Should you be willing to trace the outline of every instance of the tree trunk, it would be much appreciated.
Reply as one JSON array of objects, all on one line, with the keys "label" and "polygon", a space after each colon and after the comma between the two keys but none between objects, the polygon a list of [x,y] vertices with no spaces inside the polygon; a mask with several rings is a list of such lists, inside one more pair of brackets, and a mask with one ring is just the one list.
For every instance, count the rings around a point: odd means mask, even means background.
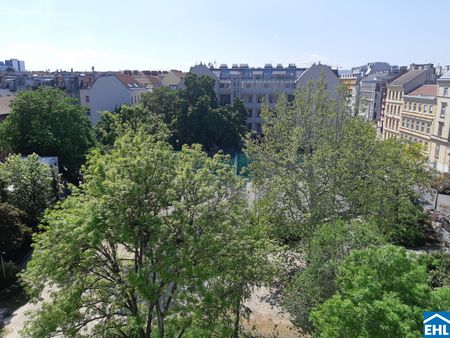
[{"label": "tree trunk", "polygon": [[240,324],[240,314],[241,302],[241,298],[239,297],[236,305],[235,312],[234,330],[232,338],[239,338]]},{"label": "tree trunk", "polygon": [[158,304],[157,303],[156,308],[158,323],[158,338],[163,338],[164,336],[164,318],[163,313],[162,313],[160,308],[160,304]]}]

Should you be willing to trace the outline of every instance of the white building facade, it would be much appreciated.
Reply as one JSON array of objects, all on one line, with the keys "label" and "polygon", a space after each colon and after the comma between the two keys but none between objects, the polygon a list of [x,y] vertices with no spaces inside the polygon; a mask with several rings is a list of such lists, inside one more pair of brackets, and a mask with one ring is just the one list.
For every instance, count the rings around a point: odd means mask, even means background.
[{"label": "white building facade", "polygon": [[106,111],[112,111],[124,104],[131,105],[138,104],[141,100],[141,95],[149,91],[146,87],[131,76],[118,74],[112,75],[101,76],[97,78],[91,87],[84,89],[80,89],[80,105],[87,107],[89,116],[92,124],[94,125],[101,119],[101,112]]}]

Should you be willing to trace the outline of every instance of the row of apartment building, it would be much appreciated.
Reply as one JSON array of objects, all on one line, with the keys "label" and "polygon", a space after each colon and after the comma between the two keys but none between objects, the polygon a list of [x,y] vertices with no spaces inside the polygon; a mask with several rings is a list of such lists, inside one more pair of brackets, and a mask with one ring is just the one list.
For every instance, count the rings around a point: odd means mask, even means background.
[{"label": "row of apartment building", "polygon": [[450,70],[445,73],[435,81],[431,81],[432,74],[431,70],[411,70],[387,86],[386,104],[384,108],[383,129],[382,135],[383,139],[398,138],[421,143],[432,167],[442,172],[448,172],[450,165],[450,107],[450,97],[449,93],[450,83]]},{"label": "row of apartment building", "polygon": [[[262,122],[260,114],[263,105],[274,106],[281,94],[286,95],[290,101],[294,98],[296,88],[305,86],[310,80],[317,81],[321,75],[325,76],[329,96],[334,98],[338,86],[342,82],[348,87],[351,100],[351,107],[355,114],[376,122],[379,133],[385,139],[394,137],[412,140],[423,144],[429,156],[431,166],[441,171],[449,171],[450,116],[447,118],[449,71],[436,81],[436,71],[432,64],[418,65],[412,64],[408,70],[404,67],[391,66],[386,63],[379,62],[353,68],[351,72],[338,77],[337,70],[322,64],[314,64],[308,68],[299,68],[294,63],[287,66],[267,64],[263,67],[250,67],[246,64],[215,67],[202,64],[191,67],[190,72],[211,77],[215,80],[215,91],[220,105],[232,104],[237,97],[242,100],[248,112],[247,129],[260,131]],[[83,74],[74,72],[50,74],[44,73],[0,73],[0,119],[7,115],[9,105],[13,98],[10,94],[24,89],[42,86],[51,86],[63,89],[68,95],[79,98],[81,105],[87,107],[87,112],[93,125],[99,121],[102,111],[112,111],[123,104],[134,105],[140,102],[142,94],[162,85],[172,89],[184,88],[184,73],[173,70],[168,72],[146,71],[142,72],[134,71]]]},{"label": "row of apartment building", "polygon": [[[49,86],[62,89],[70,96],[78,98],[81,105],[87,107],[87,113],[94,125],[99,121],[102,111],[112,111],[123,104],[134,105],[140,102],[142,94],[152,90],[157,87],[163,86],[173,89],[184,88],[184,81],[185,73],[174,70],[168,72],[146,71],[132,71],[97,73],[93,71],[89,74],[69,72],[57,72],[50,74],[45,72],[23,73],[0,72],[0,107],[2,100],[10,102],[1,91],[5,91],[10,95],[22,90],[44,86]],[[273,107],[280,95],[285,95],[292,101],[296,88],[305,86],[309,80],[317,81],[323,73],[327,84],[327,89],[330,96],[334,96],[340,83],[336,69],[319,63],[307,68],[301,68],[292,63],[287,66],[267,64],[263,67],[250,67],[246,64],[215,67],[201,64],[191,67],[190,72],[199,75],[205,75],[214,79],[216,93],[219,105],[232,104],[238,97],[242,100],[248,112],[247,129],[260,131],[262,122],[260,115],[263,104]]]},{"label": "row of apartment building", "polygon": [[234,64],[230,67],[224,63],[219,67],[213,67],[202,64],[191,67],[190,72],[197,75],[205,75],[215,79],[215,91],[220,105],[231,104],[238,98],[242,100],[248,112],[247,121],[247,129],[260,132],[262,123],[260,114],[263,106],[273,107],[276,103],[280,95],[286,95],[289,101],[294,99],[296,89],[305,87],[307,83],[311,80],[315,83],[323,75],[327,85],[327,90],[330,97],[334,97],[340,84],[337,69],[333,69],[329,66],[318,63],[308,68],[302,68],[298,67],[294,64],[290,64],[285,67],[281,64],[273,65],[268,63],[263,67],[249,67],[248,64]]},{"label": "row of apartment building", "polygon": [[340,73],[340,81],[347,86],[349,92],[351,109],[355,116],[360,116],[369,121],[374,121],[379,134],[383,139],[398,138],[421,143],[432,167],[442,172],[449,172],[450,119],[447,114],[450,67],[446,66],[435,67],[431,64],[412,64],[408,67],[404,66],[391,66],[387,63],[377,62],[364,66],[352,68],[350,72]]},{"label": "row of apartment building", "polygon": [[140,102],[141,94],[150,91],[159,86],[166,86],[172,89],[183,88],[184,73],[176,70],[168,71],[131,71],[127,70],[119,72],[97,72],[93,71],[89,73],[56,71],[52,73],[48,72],[22,72],[9,69],[5,71],[0,71],[0,121],[4,119],[10,111],[10,104],[15,95],[22,90],[33,89],[44,86],[62,89],[69,96],[79,99],[80,104],[87,107],[87,112],[93,124],[97,123],[100,117],[99,111],[112,111],[123,104],[136,104]]}]

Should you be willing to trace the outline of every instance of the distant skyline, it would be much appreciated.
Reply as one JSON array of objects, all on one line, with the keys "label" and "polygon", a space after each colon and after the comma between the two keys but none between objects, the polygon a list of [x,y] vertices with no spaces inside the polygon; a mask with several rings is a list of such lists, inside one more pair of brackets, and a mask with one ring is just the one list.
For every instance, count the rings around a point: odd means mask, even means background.
[{"label": "distant skyline", "polygon": [[187,69],[197,63],[247,63],[251,66],[262,66],[266,63],[295,63],[300,66],[310,66],[314,61],[345,69],[375,61],[385,61],[395,65],[407,65],[414,63],[450,64],[450,51],[447,40],[448,22],[442,14],[450,13],[450,1],[442,0],[421,1],[417,0],[375,1],[347,0],[343,1],[245,0],[206,1],[198,0],[170,0],[98,1],[18,0],[0,3],[2,41],[0,60],[15,58],[25,61],[26,70],[58,69],[88,71],[94,66],[98,71],[131,69],[150,70]]}]

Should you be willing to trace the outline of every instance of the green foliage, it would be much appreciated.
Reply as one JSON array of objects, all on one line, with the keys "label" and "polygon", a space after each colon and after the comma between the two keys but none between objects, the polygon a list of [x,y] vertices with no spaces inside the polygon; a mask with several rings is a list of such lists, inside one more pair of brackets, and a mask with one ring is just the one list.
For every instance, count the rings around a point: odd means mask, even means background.
[{"label": "green foliage", "polygon": [[45,217],[46,231],[36,236],[35,251],[23,277],[31,295],[37,298],[48,283],[56,286],[52,291],[52,300],[35,313],[22,334],[28,337],[45,337],[58,332],[68,337],[81,336],[84,328],[90,323],[89,336],[177,336],[188,329],[194,332],[213,332],[212,328],[233,330],[233,313],[239,312],[253,285],[259,285],[271,276],[267,255],[271,249],[260,226],[253,222],[242,192],[243,182],[235,175],[223,156],[217,155],[211,158],[201,151],[200,146],[184,147],[177,153],[169,145],[141,131],[120,136],[111,152],[94,151],[90,157],[80,190],[65,200]]},{"label": "green foliage", "polygon": [[144,95],[142,101],[144,106],[155,116],[161,119],[169,128],[171,135],[169,141],[175,149],[180,149],[184,143],[190,145],[196,143],[201,144],[206,151],[214,153],[218,150],[230,151],[238,149],[241,145],[241,139],[245,132],[245,125],[247,113],[242,101],[238,100],[231,105],[218,108],[214,85],[214,80],[206,76],[197,76],[193,74],[188,74],[185,79],[185,88],[175,91],[164,88],[159,88],[150,93]]},{"label": "green foliage", "polygon": [[393,246],[387,246],[380,248],[371,248],[363,250],[354,250],[344,261],[340,268],[337,279],[338,287],[338,293],[318,307],[312,312],[311,316],[317,331],[317,337],[421,337],[422,321],[423,312],[427,310],[442,311],[449,302],[450,288],[433,291],[427,284],[427,275],[424,267],[416,261],[415,257],[409,257],[405,249]]},{"label": "green foliage", "polygon": [[12,190],[8,196],[8,203],[25,212],[28,226],[35,227],[38,223],[47,207],[56,199],[53,190],[53,182],[54,178],[50,168],[46,165],[40,162],[37,154],[33,154],[24,159],[19,155],[9,156],[4,164],[0,164],[0,176]]},{"label": "green foliage", "polygon": [[443,252],[435,252],[433,253],[420,255],[418,260],[420,264],[424,265],[426,267],[428,278],[428,283],[430,287],[435,288],[443,286],[450,286],[450,254]]},{"label": "green foliage", "polygon": [[23,224],[25,217],[24,213],[18,209],[6,203],[0,203],[0,253],[5,251],[8,257],[16,257],[25,242],[29,241],[31,237],[31,229]]},{"label": "green foliage", "polygon": [[3,262],[3,266],[0,265],[0,290],[2,290],[9,287],[17,282],[18,278],[18,274],[20,270],[19,266],[16,264],[12,262]]},{"label": "green foliage", "polygon": [[13,150],[11,151],[25,155],[36,153],[41,156],[58,156],[62,171],[66,178],[73,182],[78,184],[78,173],[80,166],[84,163],[87,152],[93,146],[95,141],[91,126],[83,107],[79,106],[74,99],[66,97],[62,91],[42,87],[37,90],[24,91],[18,94],[12,104],[12,111],[0,128],[0,134],[4,140],[0,146]]},{"label": "green foliage", "polygon": [[246,152],[251,161],[250,166],[254,185],[260,197],[258,208],[272,226],[274,235],[285,241],[295,241],[310,236],[318,224],[337,218],[353,219],[359,217],[376,221],[389,240],[394,243],[412,244],[423,239],[421,224],[423,220],[421,209],[413,203],[417,195],[414,188],[428,185],[430,176],[425,159],[418,146],[393,140],[379,140],[372,124],[351,116],[342,88],[335,99],[328,99],[323,77],[315,87],[311,81],[304,89],[297,89],[295,102],[290,103],[285,99],[280,100],[274,110],[263,110],[263,137],[246,140]]},{"label": "green foliage", "polygon": [[306,268],[295,276],[288,286],[283,292],[283,305],[293,317],[293,322],[298,326],[308,331],[312,329],[312,324],[309,318],[309,314],[312,309],[322,303],[336,292],[336,277],[338,268],[342,261],[352,250],[364,248],[370,245],[381,245],[383,241],[378,229],[374,224],[357,221],[347,222],[340,220],[324,224],[319,226],[312,237],[306,250]]},{"label": "green foliage", "polygon": [[98,141],[103,145],[110,148],[115,143],[116,139],[123,135],[130,130],[136,132],[142,130],[158,139],[165,140],[169,137],[170,132],[167,126],[160,116],[152,114],[149,109],[141,104],[132,106],[122,105],[117,111],[111,112],[103,112],[100,121],[95,125],[95,130]]}]

